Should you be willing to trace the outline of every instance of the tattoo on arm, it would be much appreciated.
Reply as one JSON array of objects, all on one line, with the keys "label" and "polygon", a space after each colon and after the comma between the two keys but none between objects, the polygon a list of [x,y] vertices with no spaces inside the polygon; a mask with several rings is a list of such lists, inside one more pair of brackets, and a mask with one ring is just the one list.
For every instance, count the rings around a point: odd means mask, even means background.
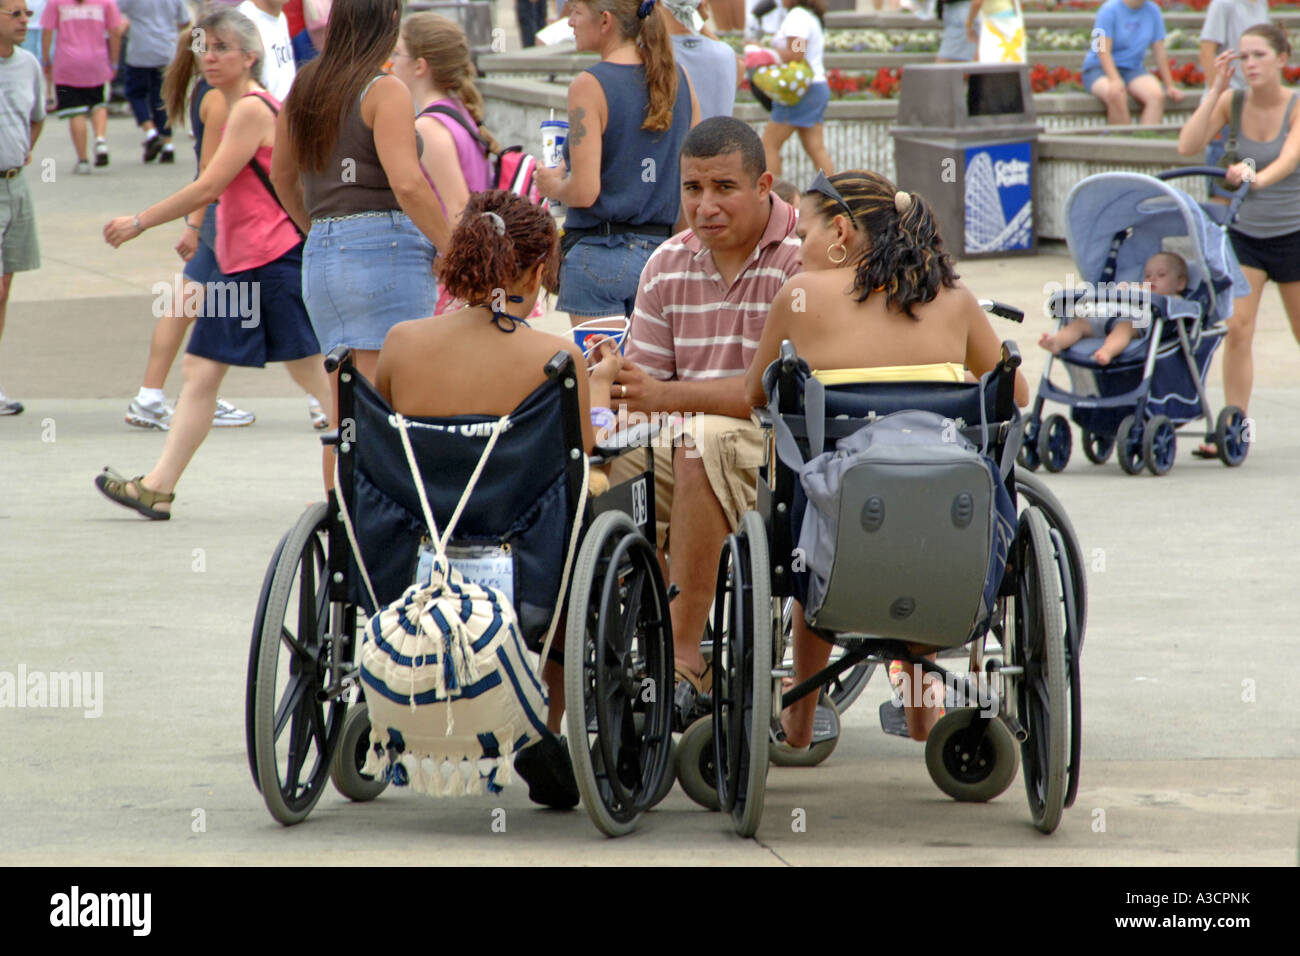
[{"label": "tattoo on arm", "polygon": [[585,109],[581,107],[575,107],[570,113],[570,127],[568,135],[569,148],[577,147],[585,137],[587,131],[583,121],[586,115]]}]

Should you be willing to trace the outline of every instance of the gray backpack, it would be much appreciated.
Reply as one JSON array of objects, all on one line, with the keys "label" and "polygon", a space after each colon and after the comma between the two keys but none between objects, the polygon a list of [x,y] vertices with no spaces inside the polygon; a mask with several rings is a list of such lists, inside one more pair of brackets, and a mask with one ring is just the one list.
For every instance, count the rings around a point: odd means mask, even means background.
[{"label": "gray backpack", "polygon": [[[835,449],[804,460],[791,432],[777,412],[775,395],[770,408],[776,425],[778,454],[797,474],[808,502],[800,528],[792,529],[809,577],[804,615],[809,626],[943,646],[960,646],[985,629],[993,611],[1017,524],[1017,513],[1004,480],[1015,452],[1003,450],[1004,469],[962,433],[962,423],[928,411],[906,410],[876,418],[837,442]],[[812,451],[821,447],[825,419],[823,386],[810,377],[805,384],[806,419]],[[990,427],[980,422],[987,450]]]}]

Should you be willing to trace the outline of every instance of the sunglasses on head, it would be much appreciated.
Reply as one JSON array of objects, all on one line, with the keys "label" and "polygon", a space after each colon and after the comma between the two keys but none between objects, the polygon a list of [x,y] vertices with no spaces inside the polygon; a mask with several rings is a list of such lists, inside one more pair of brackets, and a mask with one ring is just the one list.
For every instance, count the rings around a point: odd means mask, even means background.
[{"label": "sunglasses on head", "polygon": [[857,226],[856,219],[852,211],[842,196],[831,183],[822,170],[820,169],[805,194],[818,193],[829,198],[841,207],[856,229]]}]

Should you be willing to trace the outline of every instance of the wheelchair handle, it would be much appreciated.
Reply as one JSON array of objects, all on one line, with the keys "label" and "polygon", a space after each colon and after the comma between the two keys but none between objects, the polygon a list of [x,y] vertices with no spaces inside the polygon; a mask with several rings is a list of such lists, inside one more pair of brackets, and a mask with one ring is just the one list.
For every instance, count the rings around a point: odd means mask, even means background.
[{"label": "wheelchair handle", "polygon": [[325,369],[327,373],[332,374],[337,371],[342,364],[350,358],[351,352],[351,348],[346,345],[339,345],[329,352],[324,361]]},{"label": "wheelchair handle", "polygon": [[1015,322],[1024,322],[1024,312],[1012,306],[989,299],[980,299],[979,304],[984,311]]}]

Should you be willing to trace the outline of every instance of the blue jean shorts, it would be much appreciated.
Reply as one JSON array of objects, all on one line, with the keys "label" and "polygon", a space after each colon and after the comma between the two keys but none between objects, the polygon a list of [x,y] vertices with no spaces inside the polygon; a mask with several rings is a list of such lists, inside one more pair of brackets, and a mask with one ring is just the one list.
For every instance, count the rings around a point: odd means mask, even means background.
[{"label": "blue jean shorts", "polygon": [[[1106,75],[1104,71],[1099,65],[1082,70],[1081,82],[1085,91],[1090,92],[1096,80]],[[1120,75],[1126,87],[1136,78],[1148,72],[1144,66],[1140,65],[1133,68],[1122,68],[1117,65],[1117,71]]]},{"label": "blue jean shorts", "polygon": [[652,253],[668,237],[633,234],[585,237],[572,247],[562,263],[557,310],[585,318],[621,315],[629,317],[633,310],[642,272]]},{"label": "blue jean shorts", "polygon": [[354,218],[313,220],[304,248],[302,285],[304,301],[323,354],[342,344],[360,350],[380,350],[390,328],[399,322],[434,315],[438,291],[432,270],[436,249],[403,212],[394,211]]},{"label": "blue jean shorts", "polygon": [[799,128],[810,128],[823,122],[825,110],[830,100],[829,86],[824,80],[813,83],[799,102],[793,105],[785,105],[774,100],[771,115],[772,121]]}]

